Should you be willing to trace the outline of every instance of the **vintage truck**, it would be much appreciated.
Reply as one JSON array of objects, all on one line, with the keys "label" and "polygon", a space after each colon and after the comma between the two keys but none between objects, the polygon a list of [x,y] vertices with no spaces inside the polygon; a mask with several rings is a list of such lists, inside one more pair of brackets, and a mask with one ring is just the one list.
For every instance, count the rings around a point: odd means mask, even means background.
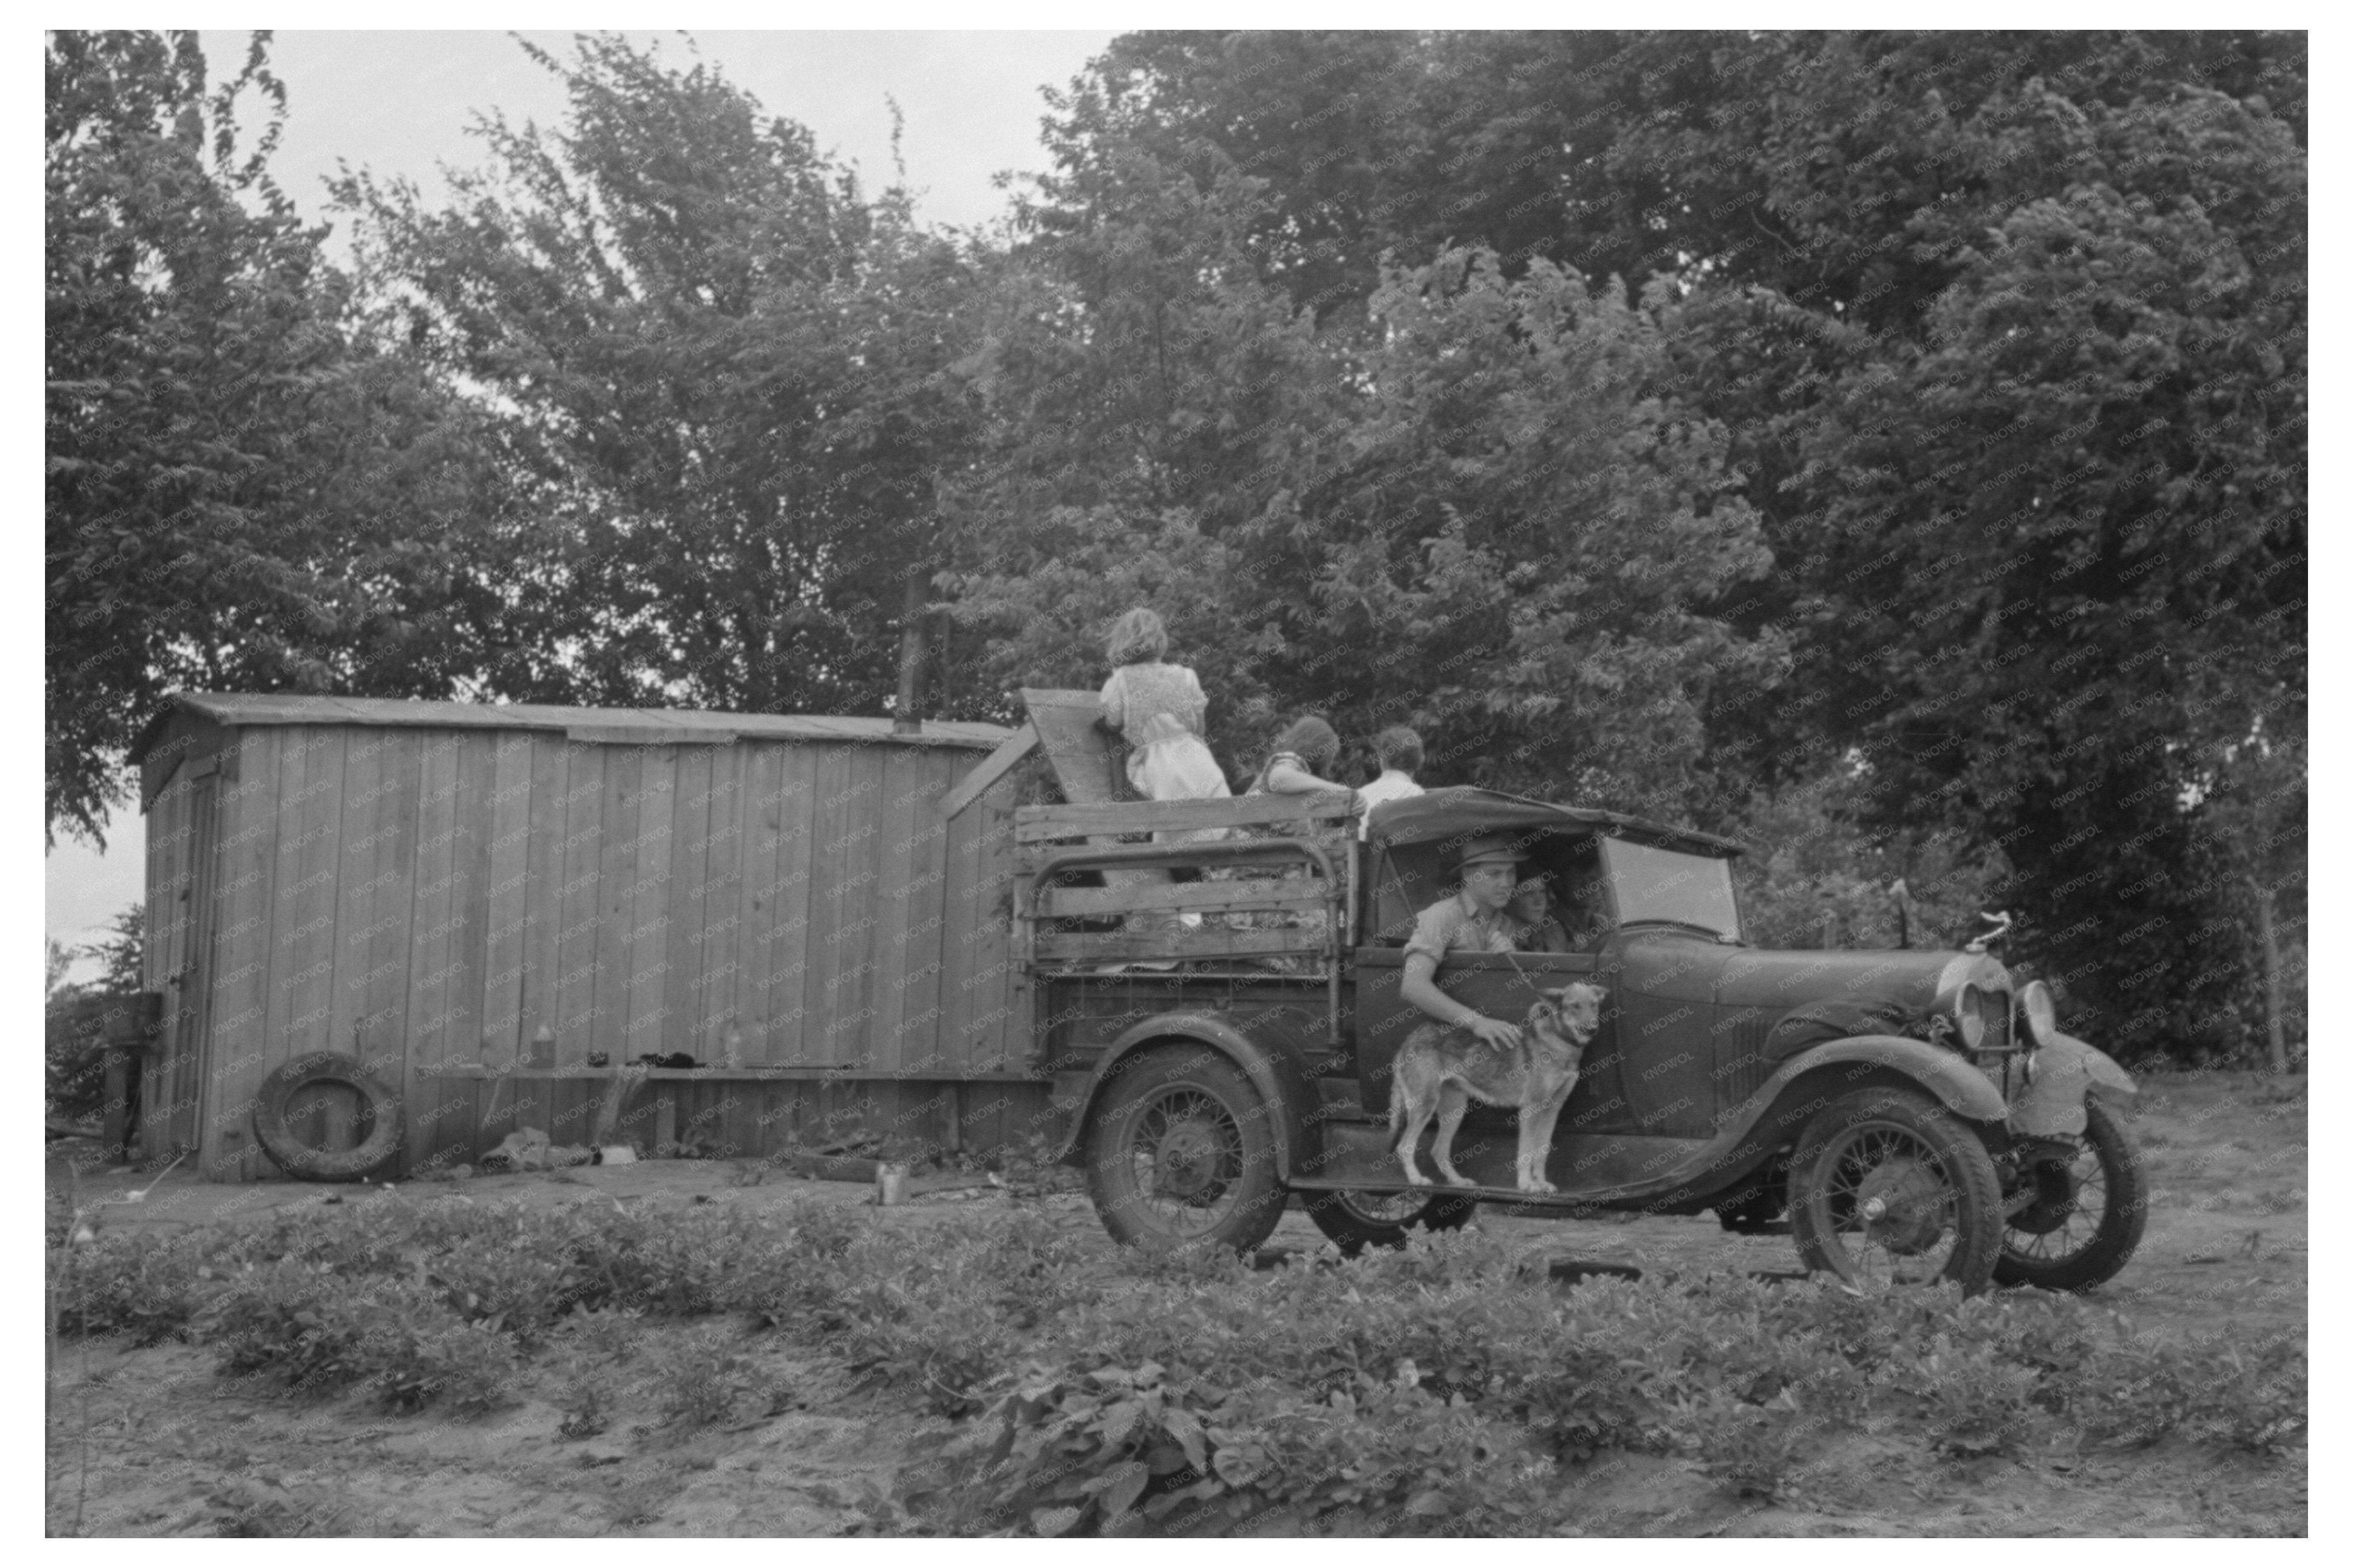
[{"label": "vintage truck", "polygon": [[[1860,1285],[1949,1279],[1974,1292],[1995,1281],[2081,1290],[2114,1276],[2132,1255],[2145,1226],[2147,1178],[2110,1097],[2134,1094],[2131,1078],[2102,1051],[2058,1028],[2052,994],[1981,951],[1765,951],[1746,942],[1727,840],[1618,815],[1462,786],[1375,806],[1361,839],[1344,796],[1025,806],[1017,812],[1016,947],[1034,1028],[1068,1121],[1061,1155],[1082,1167],[1102,1221],[1123,1242],[1257,1246],[1295,1194],[1325,1234],[1348,1251],[1463,1223],[1480,1202],[1527,1215],[1714,1212],[1732,1230],[1788,1227],[1806,1265]],[[1451,891],[1450,851],[1473,837],[1503,834],[1582,910],[1584,936],[1572,952],[1450,954],[1436,977],[1450,994],[1493,1017],[1519,1018],[1538,994],[1582,979],[1606,991],[1601,1027],[1557,1126],[1546,1172],[1558,1194],[1535,1196],[1514,1186],[1512,1112],[1475,1107],[1454,1148],[1472,1188],[1413,1186],[1404,1177],[1388,1118],[1391,1061],[1422,1015],[1399,998],[1404,944],[1416,911]]]}]

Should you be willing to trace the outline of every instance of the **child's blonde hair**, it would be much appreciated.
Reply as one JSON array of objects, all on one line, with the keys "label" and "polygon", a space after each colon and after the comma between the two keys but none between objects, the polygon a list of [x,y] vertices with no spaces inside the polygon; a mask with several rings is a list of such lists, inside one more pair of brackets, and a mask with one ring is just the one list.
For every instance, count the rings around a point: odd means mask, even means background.
[{"label": "child's blonde hair", "polygon": [[1170,642],[1159,616],[1148,607],[1137,607],[1123,615],[1113,624],[1105,643],[1108,661],[1116,667],[1164,658]]}]

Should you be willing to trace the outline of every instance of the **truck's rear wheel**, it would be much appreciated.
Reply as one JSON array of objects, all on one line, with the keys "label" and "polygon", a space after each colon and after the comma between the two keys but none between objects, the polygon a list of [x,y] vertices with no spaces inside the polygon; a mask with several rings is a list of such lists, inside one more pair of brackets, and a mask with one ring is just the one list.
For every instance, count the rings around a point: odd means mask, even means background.
[{"label": "truck's rear wheel", "polygon": [[1090,1194],[1107,1231],[1121,1243],[1167,1246],[1213,1245],[1247,1250],[1262,1243],[1279,1221],[1288,1194],[1278,1181],[1268,1104],[1238,1068],[1216,1052],[1199,1046],[1171,1046],[1148,1050],[1120,1064],[1090,1123],[1086,1165]]},{"label": "truck's rear wheel", "polygon": [[1988,1287],[2001,1244],[2003,1219],[1998,1174],[1981,1141],[1967,1127],[1925,1094],[1874,1088],[1836,1100],[1804,1126],[1788,1177],[1792,1234],[1805,1265],[1866,1289],[1952,1279],[1972,1295]]},{"label": "truck's rear wheel", "polygon": [[1411,1228],[1418,1226],[1432,1231],[1459,1228],[1469,1221],[1477,1206],[1473,1198],[1424,1191],[1398,1194],[1343,1191],[1305,1194],[1305,1207],[1315,1225],[1348,1256],[1355,1256],[1367,1246],[1392,1247],[1403,1246]]}]

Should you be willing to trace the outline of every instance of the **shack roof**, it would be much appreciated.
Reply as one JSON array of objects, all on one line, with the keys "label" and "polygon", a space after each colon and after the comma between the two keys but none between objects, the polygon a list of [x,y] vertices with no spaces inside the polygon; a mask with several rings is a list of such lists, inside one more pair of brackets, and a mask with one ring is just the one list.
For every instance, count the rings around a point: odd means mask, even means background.
[{"label": "shack roof", "polygon": [[1598,833],[1714,858],[1730,858],[1745,852],[1737,842],[1702,832],[1665,826],[1620,813],[1552,804],[1472,786],[1451,786],[1429,790],[1419,795],[1377,804],[1370,810],[1368,837],[1377,844],[1399,845],[1452,841],[1497,833],[1525,838],[1562,832]]},{"label": "shack roof", "polygon": [[178,693],[144,727],[131,750],[131,762],[142,762],[175,716],[186,712],[225,726],[349,724],[360,726],[555,731],[584,740],[626,744],[722,743],[739,739],[845,742],[991,750],[1014,733],[1005,727],[983,722],[923,721],[915,732],[900,732],[887,718],[751,714],[688,710],[595,708],[361,698],[288,693],[268,694]]}]

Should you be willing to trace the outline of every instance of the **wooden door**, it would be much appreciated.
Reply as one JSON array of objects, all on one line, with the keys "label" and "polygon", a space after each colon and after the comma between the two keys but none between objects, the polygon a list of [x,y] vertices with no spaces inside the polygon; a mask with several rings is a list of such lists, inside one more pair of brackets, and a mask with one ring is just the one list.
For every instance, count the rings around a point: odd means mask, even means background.
[{"label": "wooden door", "polygon": [[185,769],[159,798],[149,825],[156,837],[150,867],[148,933],[151,950],[146,967],[148,987],[163,995],[161,1031],[141,1075],[140,1143],[144,1158],[166,1158],[197,1147],[209,1111],[205,1056],[209,1009],[217,832],[216,765],[207,758],[196,777]]}]

